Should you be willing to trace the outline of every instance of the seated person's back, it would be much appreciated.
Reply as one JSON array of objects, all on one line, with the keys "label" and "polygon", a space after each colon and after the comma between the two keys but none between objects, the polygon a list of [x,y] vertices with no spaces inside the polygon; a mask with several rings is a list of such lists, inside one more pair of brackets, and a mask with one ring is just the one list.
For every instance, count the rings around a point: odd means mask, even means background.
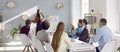
[{"label": "seated person's back", "polygon": [[42,45],[44,41],[45,42],[50,43],[50,39],[48,33],[44,30],[47,30],[48,29],[50,25],[48,21],[43,21],[41,24],[42,29],[41,30],[37,32],[37,37],[42,43]]},{"label": "seated person's back", "polygon": [[30,28],[31,21],[30,20],[26,20],[25,24],[26,22],[26,25],[21,28],[20,33],[22,34],[26,34],[28,37],[28,35]]},{"label": "seated person's back", "polygon": [[61,21],[58,25],[56,30],[53,36],[52,42],[52,46],[54,50],[54,52],[67,52],[67,47],[71,45],[72,43],[67,35],[67,33],[63,32],[64,30],[64,23],[62,22]]}]

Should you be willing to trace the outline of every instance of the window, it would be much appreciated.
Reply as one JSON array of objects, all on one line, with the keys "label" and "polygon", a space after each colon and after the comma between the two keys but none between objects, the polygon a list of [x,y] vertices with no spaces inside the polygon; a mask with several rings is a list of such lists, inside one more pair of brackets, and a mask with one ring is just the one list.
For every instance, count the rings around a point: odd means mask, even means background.
[{"label": "window", "polygon": [[85,13],[89,13],[89,0],[82,0],[82,18],[83,18]]},{"label": "window", "polygon": [[118,24],[119,30],[118,31],[120,34],[120,14],[119,16],[120,12],[120,0],[117,0],[117,4],[118,10],[118,19],[119,17]]},{"label": "window", "polygon": [[120,32],[120,17],[119,19],[119,34]]}]

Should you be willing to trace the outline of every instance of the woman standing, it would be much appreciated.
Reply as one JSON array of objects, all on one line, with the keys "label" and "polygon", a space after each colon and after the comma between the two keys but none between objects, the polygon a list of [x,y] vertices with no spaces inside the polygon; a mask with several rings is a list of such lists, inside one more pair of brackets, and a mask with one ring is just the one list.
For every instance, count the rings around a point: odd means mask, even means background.
[{"label": "woman standing", "polygon": [[40,19],[44,18],[44,17],[40,9],[39,10],[38,8],[37,13],[35,17],[33,21],[32,19],[31,28],[30,26],[31,32],[32,34],[36,35],[38,31],[39,31],[43,28],[41,26],[42,20]]},{"label": "woman standing", "polygon": [[38,38],[41,42],[44,47],[44,42],[49,43],[50,43],[50,40],[49,35],[46,31],[50,26],[49,22],[46,20],[44,21],[42,21],[41,25],[41,29],[42,30],[38,31],[37,36],[37,40]]}]

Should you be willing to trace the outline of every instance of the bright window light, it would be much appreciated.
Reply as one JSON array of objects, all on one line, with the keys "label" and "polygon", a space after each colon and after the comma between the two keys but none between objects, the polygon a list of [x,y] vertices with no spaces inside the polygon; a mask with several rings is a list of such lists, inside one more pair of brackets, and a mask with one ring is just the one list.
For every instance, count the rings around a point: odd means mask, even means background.
[{"label": "bright window light", "polygon": [[21,45],[23,43],[19,42],[9,42],[11,43],[6,43],[6,45]]},{"label": "bright window light", "polygon": [[23,50],[24,48],[24,46],[19,46],[15,47],[0,47],[0,51],[10,51],[19,50]]},{"label": "bright window light", "polygon": [[82,0],[82,16],[84,19],[84,15],[85,13],[89,13],[89,0]]},{"label": "bright window light", "polygon": [[24,45],[22,45],[22,44],[19,40],[18,42],[14,42],[6,43],[1,43],[3,44],[0,43],[2,46],[0,47],[0,51],[10,51],[19,50],[23,50],[24,49]]}]

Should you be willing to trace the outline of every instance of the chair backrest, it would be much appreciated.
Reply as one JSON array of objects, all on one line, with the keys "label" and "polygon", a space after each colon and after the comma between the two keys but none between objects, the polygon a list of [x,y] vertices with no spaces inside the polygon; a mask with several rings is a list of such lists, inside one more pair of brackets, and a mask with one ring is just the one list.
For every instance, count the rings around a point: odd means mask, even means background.
[{"label": "chair backrest", "polygon": [[47,42],[44,43],[46,47],[46,51],[49,52],[54,52],[54,51],[50,43],[45,43]]},{"label": "chair backrest", "polygon": [[109,43],[108,41],[102,49],[101,52],[114,52],[115,41],[114,43],[114,41],[110,41]]},{"label": "chair backrest", "polygon": [[20,38],[21,41],[23,45],[31,45],[31,44],[30,40],[28,36],[24,34],[19,34]]},{"label": "chair backrest", "polygon": [[32,46],[38,50],[38,52],[45,52],[45,51],[44,47],[43,47],[41,42],[37,39],[36,38],[32,38]]}]

